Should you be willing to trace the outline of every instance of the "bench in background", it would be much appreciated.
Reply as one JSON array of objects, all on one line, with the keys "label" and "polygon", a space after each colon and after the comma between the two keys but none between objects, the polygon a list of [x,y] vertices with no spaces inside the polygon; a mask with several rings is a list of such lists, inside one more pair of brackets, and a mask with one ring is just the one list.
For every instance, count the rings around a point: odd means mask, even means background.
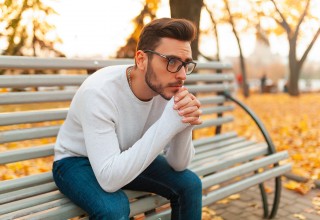
[{"label": "bench in background", "polygon": [[[281,192],[281,176],[292,168],[290,164],[278,164],[289,156],[287,152],[276,152],[268,133],[256,115],[246,106],[232,96],[235,86],[235,81],[231,65],[218,62],[199,62],[196,71],[200,74],[192,74],[187,77],[186,85],[190,91],[198,96],[203,106],[204,123],[196,127],[193,135],[201,138],[194,140],[196,155],[189,168],[195,172],[201,177],[203,185],[203,205],[207,206],[215,202],[253,186],[259,186],[261,192],[264,218],[273,218],[276,214],[279,205]],[[52,160],[54,141],[60,126],[66,116],[69,103],[78,87],[87,77],[86,70],[91,73],[95,70],[106,66],[118,64],[133,64],[133,60],[88,60],[57,58],[41,58],[2,56],[0,60],[0,70],[25,71],[31,70],[38,74],[30,75],[0,75],[0,82],[0,155],[0,166],[9,168],[14,163],[39,158],[43,158],[50,164]],[[78,216],[87,219],[85,212],[71,202],[59,192],[52,179],[51,170],[45,172],[9,180],[0,181],[0,219],[66,219]],[[161,207],[169,202],[165,199],[156,195],[142,192],[126,191],[131,201],[131,210],[130,217],[146,215],[146,219],[170,219],[170,209]],[[239,136],[234,132],[222,132],[222,126],[235,120],[232,113],[235,106],[239,106],[245,110],[256,123],[265,138],[265,142],[258,143]],[[275,186],[273,204],[269,205],[263,183],[270,179],[275,179]],[[209,133],[213,135],[204,135]]]}]

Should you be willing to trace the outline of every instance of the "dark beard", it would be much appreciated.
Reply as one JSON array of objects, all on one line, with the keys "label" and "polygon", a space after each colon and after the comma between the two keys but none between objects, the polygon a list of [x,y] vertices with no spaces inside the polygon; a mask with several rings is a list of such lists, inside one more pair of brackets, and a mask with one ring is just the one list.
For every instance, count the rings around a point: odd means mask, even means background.
[{"label": "dark beard", "polygon": [[157,93],[163,98],[170,101],[171,97],[166,97],[163,92],[164,90],[162,86],[160,85],[156,85],[152,84],[151,79],[154,78],[156,82],[156,75],[154,73],[153,69],[152,69],[150,64],[148,61],[147,71],[145,77],[145,81],[150,88],[151,89],[155,92]]}]

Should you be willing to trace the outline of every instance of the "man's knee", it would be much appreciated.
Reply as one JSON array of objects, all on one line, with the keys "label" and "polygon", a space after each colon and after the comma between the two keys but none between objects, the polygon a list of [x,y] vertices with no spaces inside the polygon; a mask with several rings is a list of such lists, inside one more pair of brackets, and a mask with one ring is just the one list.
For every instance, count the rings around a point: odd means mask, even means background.
[{"label": "man's knee", "polygon": [[198,175],[191,171],[189,171],[187,180],[186,187],[190,190],[195,190],[201,192],[202,190],[202,184],[201,180]]},{"label": "man's knee", "polygon": [[181,193],[186,193],[188,194],[193,193],[198,194],[202,194],[202,183],[200,178],[193,172],[189,170],[186,170],[182,172],[184,172],[183,183],[180,187],[181,187],[180,189]]}]

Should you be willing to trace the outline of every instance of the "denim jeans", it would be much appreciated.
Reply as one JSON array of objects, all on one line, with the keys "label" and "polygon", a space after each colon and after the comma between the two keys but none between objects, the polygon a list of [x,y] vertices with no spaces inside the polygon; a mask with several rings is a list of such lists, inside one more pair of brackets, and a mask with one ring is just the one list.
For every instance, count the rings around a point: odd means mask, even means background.
[{"label": "denim jeans", "polygon": [[180,172],[174,171],[169,165],[163,156],[158,156],[150,165],[146,170],[141,173],[138,177],[118,191],[111,193],[104,191],[100,186],[96,179],[89,161],[87,157],[70,157],[54,162],[53,167],[53,174],[54,180],[60,191],[68,197],[72,201],[88,213],[90,219],[125,220],[129,219],[130,208],[128,198],[122,189],[151,192],[167,198],[170,202],[172,210],[171,217],[172,220],[201,220],[202,194],[202,188],[201,181],[198,176],[188,169]]}]

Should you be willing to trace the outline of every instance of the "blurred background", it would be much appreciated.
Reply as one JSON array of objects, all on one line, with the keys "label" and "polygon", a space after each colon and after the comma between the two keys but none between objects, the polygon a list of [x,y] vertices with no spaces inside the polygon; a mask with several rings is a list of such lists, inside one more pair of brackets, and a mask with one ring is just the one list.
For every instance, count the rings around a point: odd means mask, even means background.
[{"label": "blurred background", "polygon": [[320,42],[318,38],[320,31],[320,2],[316,0],[179,0],[123,0],[113,1],[91,0],[0,0],[0,54],[5,55],[14,55],[48,57],[89,58],[97,59],[122,58],[128,58],[133,57],[137,39],[143,25],[155,18],[166,17],[180,17],[189,19],[195,22],[199,29],[198,39],[193,44],[193,55],[195,60],[221,60],[233,63],[240,87],[244,89],[244,95],[248,96],[250,91],[257,92],[287,92],[291,95],[296,96],[301,92],[312,92],[320,90]]}]

